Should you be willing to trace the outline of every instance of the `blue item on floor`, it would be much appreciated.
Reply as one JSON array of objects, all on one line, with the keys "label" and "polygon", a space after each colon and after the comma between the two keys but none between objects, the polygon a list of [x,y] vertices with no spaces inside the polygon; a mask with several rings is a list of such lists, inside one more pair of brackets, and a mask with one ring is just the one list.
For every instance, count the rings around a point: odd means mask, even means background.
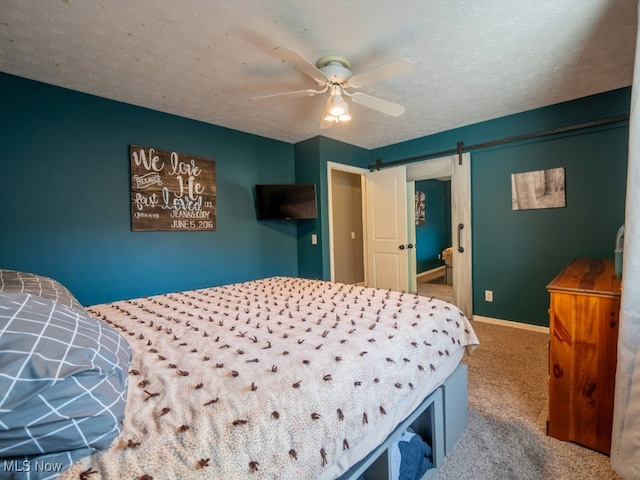
[{"label": "blue item on floor", "polygon": [[432,449],[419,435],[415,435],[407,442],[403,441],[399,442],[399,448],[401,456],[401,460],[399,476],[399,480],[420,480],[427,470],[434,467],[432,460]]},{"label": "blue item on floor", "polygon": [[419,480],[423,477],[427,470],[434,467],[432,459],[432,448],[419,436],[410,430],[404,432],[390,447],[389,451],[390,473],[390,480]]}]

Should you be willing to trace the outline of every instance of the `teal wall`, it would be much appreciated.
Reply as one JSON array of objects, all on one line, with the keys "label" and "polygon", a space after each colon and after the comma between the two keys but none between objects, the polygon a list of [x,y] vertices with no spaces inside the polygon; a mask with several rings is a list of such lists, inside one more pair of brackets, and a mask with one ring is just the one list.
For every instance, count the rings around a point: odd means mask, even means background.
[{"label": "teal wall", "polygon": [[[324,243],[322,235],[322,222],[327,210],[323,201],[326,197],[326,188],[323,189],[321,176],[320,161],[320,136],[296,144],[294,148],[295,156],[295,182],[300,183],[311,183],[316,184],[318,219],[298,221],[298,236],[297,240],[298,270],[300,276],[306,278],[323,278],[322,265],[322,247]],[[312,235],[317,235],[317,244],[312,244]]]},{"label": "teal wall", "polygon": [[[548,326],[549,296],[544,287],[575,257],[613,258],[616,232],[624,220],[628,130],[624,126],[581,135],[570,136],[477,154],[473,156],[472,164],[473,174],[472,187],[476,193],[472,201],[473,224],[474,314]],[[512,211],[510,199],[511,192],[510,175],[514,173],[564,166],[566,183],[566,208]],[[484,289],[493,290],[494,303],[484,302]]]},{"label": "teal wall", "polygon": [[415,190],[424,192],[426,196],[425,202],[426,218],[425,224],[415,226],[416,240],[416,272],[421,273],[445,264],[439,257],[443,249],[451,246],[451,200],[450,181],[433,180],[423,180],[415,182]]},{"label": "teal wall", "polygon": [[[294,150],[293,145],[68,90],[0,73],[0,203],[0,268],[23,270],[53,277],[69,287],[82,303],[87,304],[246,280],[273,275],[297,275],[297,229],[294,222],[258,222],[255,215],[253,186],[258,183],[294,183]],[[129,143],[212,158],[217,161],[217,230],[212,232],[132,232],[130,220],[129,175]]]},{"label": "teal wall", "polygon": [[[328,162],[332,162],[365,168],[370,161],[370,154],[368,150],[324,137],[314,137],[295,145],[295,177],[297,183],[313,183],[317,184],[318,200],[318,220],[299,222],[298,229],[298,258],[299,276],[307,278],[331,280],[328,211],[328,183],[327,166]],[[318,244],[313,245],[311,241],[311,234],[318,234]]]},{"label": "teal wall", "polygon": [[[458,140],[468,145],[629,113],[630,88],[480,123],[370,151],[320,136],[292,145],[0,73],[0,197],[3,207],[0,217],[0,267],[30,271],[54,277],[64,283],[85,304],[233,282],[274,275],[298,275],[310,278],[330,279],[327,179],[327,161],[366,168],[377,158],[388,161],[454,148]],[[616,232],[624,218],[628,125],[623,123],[471,152],[474,314],[546,326],[548,298],[545,286],[566,263],[578,256],[611,257]],[[217,161],[217,230],[213,232],[131,232],[130,222],[128,145],[136,144],[212,158]],[[296,221],[256,221],[253,185],[260,183],[291,183],[296,182],[317,184],[319,219]],[[510,174],[552,167],[566,168],[567,207],[562,209],[511,211]],[[484,302],[484,289],[494,290],[494,303]],[[319,237],[316,246],[310,241],[313,233]]]},{"label": "teal wall", "polygon": [[[555,135],[471,152],[471,169],[474,314],[543,326],[548,325],[548,294],[545,287],[563,267],[575,257],[613,257],[615,234],[624,219],[624,210],[628,145],[628,121],[612,125],[582,130],[577,133]],[[578,100],[473,125],[374,150],[371,158],[390,161],[454,148],[459,140],[468,146],[495,140],[629,113],[630,89],[626,88]],[[511,174],[554,167],[565,167],[567,208],[518,211],[511,211]],[[493,290],[494,303],[484,302],[484,290]]]}]

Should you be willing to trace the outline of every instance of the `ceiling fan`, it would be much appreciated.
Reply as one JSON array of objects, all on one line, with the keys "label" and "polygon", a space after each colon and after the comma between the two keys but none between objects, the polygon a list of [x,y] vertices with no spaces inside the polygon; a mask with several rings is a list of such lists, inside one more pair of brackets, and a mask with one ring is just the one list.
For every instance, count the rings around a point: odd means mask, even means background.
[{"label": "ceiling fan", "polygon": [[322,57],[314,64],[309,61],[296,51],[282,47],[278,47],[273,50],[279,58],[315,80],[319,89],[309,89],[279,93],[251,98],[251,102],[267,101],[285,97],[294,97],[313,96],[328,92],[329,96],[322,113],[320,128],[325,129],[330,127],[337,123],[350,120],[349,106],[342,96],[350,97],[353,102],[394,117],[398,117],[404,113],[406,107],[362,92],[351,92],[350,89],[356,89],[408,73],[413,69],[413,62],[404,58],[397,59],[356,75],[351,72],[351,64],[346,58],[332,55]]}]

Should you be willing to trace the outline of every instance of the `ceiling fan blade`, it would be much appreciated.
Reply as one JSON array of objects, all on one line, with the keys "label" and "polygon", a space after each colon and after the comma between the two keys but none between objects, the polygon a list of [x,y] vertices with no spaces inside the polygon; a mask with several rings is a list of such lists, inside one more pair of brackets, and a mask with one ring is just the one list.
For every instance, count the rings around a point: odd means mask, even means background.
[{"label": "ceiling fan blade", "polygon": [[250,98],[249,102],[259,102],[268,101],[280,98],[287,97],[294,97],[313,96],[319,93],[323,93],[321,91],[310,89],[305,90],[293,91],[266,95]]},{"label": "ceiling fan blade", "polygon": [[348,85],[354,88],[358,88],[408,73],[413,69],[413,62],[405,58],[401,58],[384,64],[367,71],[352,76],[348,81]]},{"label": "ceiling fan blade", "polygon": [[388,115],[395,117],[401,116],[405,111],[405,107],[401,105],[394,103],[360,92],[356,92],[351,95],[351,97],[354,102]]},{"label": "ceiling fan blade", "polygon": [[296,51],[283,47],[276,47],[273,52],[282,60],[286,61],[298,70],[314,79],[321,87],[327,83],[328,79],[324,73],[313,64]]}]

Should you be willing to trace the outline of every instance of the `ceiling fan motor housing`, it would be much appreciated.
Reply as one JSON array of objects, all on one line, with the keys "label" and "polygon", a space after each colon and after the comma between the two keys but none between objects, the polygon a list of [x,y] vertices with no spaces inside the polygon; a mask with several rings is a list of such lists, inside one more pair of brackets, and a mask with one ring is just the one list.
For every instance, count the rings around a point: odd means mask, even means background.
[{"label": "ceiling fan motor housing", "polygon": [[341,84],[347,81],[353,75],[350,69],[351,65],[349,61],[342,57],[336,56],[326,56],[319,59],[316,63],[316,65],[330,81],[330,83],[337,84]]}]

